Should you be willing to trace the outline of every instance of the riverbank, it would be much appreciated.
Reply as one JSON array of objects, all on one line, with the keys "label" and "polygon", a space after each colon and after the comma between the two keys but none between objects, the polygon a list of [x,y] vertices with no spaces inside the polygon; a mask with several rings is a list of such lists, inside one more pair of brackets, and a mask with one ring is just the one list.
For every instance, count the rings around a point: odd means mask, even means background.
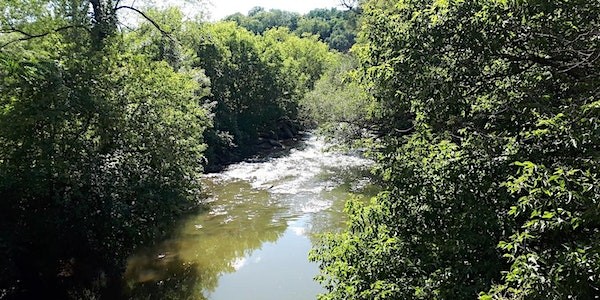
[{"label": "riverbank", "polygon": [[224,170],[229,165],[241,162],[248,159],[263,157],[290,149],[296,146],[311,133],[306,131],[297,121],[293,121],[284,118],[279,120],[272,125],[273,129],[258,134],[256,138],[244,145],[229,148],[225,151],[218,151],[207,160],[204,167],[206,173],[217,173]]},{"label": "riverbank", "polygon": [[[372,162],[358,156],[324,151],[328,147],[323,140],[311,134],[307,134],[302,138],[284,149],[273,150],[265,155],[230,165],[220,172],[208,174],[201,181],[208,196],[207,210],[184,219],[174,234],[153,247],[142,249],[129,258],[125,277],[128,294],[135,298],[143,298],[150,295],[175,295],[179,298],[194,299],[311,299],[324,290],[311,279],[319,272],[316,264],[308,262],[307,257],[318,233],[336,231],[342,228],[345,222],[344,205],[351,193],[362,194],[366,200],[378,191],[371,183],[369,170]],[[194,290],[197,294],[190,295]]]}]

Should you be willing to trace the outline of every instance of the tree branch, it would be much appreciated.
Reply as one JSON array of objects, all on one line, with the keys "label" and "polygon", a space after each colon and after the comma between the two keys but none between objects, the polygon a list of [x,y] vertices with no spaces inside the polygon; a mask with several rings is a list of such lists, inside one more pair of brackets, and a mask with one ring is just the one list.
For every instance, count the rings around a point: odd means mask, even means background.
[{"label": "tree branch", "polygon": [[115,13],[117,10],[124,9],[128,9],[133,11],[139,14],[145,19],[149,22],[158,30],[164,35],[172,39],[171,34],[172,33],[168,32],[161,28],[161,26],[155,21],[140,10],[134,7],[125,5],[123,6],[119,6],[114,9]]},{"label": "tree branch", "polygon": [[92,32],[86,27],[81,25],[70,25],[61,27],[42,33],[37,34],[25,32],[26,31],[16,28],[12,27],[9,29],[4,29],[0,30],[0,32],[5,33],[17,33],[23,35],[23,37],[9,41],[1,45],[0,46],[0,50],[7,46],[17,42],[26,41],[31,39],[44,37],[50,34],[55,33],[66,30],[71,29],[79,28],[84,29],[90,33]]},{"label": "tree branch", "polygon": [[357,9],[358,5],[358,1],[354,0],[340,0],[339,2],[341,6],[342,6],[348,9],[349,10],[353,10]]}]

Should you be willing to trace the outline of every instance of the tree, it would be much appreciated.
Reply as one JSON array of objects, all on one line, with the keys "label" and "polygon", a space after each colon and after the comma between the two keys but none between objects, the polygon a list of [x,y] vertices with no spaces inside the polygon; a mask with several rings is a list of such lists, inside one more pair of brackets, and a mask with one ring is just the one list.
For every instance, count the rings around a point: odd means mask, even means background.
[{"label": "tree", "polygon": [[377,130],[383,135],[379,147],[380,172],[388,182],[388,191],[363,208],[352,202],[348,208],[352,220],[346,233],[330,236],[314,251],[313,258],[319,261],[324,272],[322,279],[330,291],[324,299],[368,299],[389,298],[460,299],[480,297],[484,299],[539,299],[588,298],[598,294],[597,275],[600,262],[598,240],[598,114],[597,107],[599,63],[597,29],[600,7],[597,2],[581,1],[366,1],[363,6],[363,43],[355,49],[362,63],[363,81],[375,97],[382,122]]},{"label": "tree", "polygon": [[317,127],[328,136],[343,144],[349,144],[362,138],[366,129],[376,122],[372,117],[372,99],[365,89],[353,78],[357,65],[357,59],[349,54],[337,54],[323,76],[315,83],[315,87],[304,96],[300,102],[300,109],[301,119],[310,127]]},{"label": "tree", "polygon": [[133,11],[154,25],[157,29],[162,30],[158,24],[138,8],[127,5],[122,5],[120,0],[83,0],[69,1],[41,0],[30,3],[8,2],[0,6],[4,13],[0,18],[0,30],[11,37],[1,48],[16,42],[43,37],[56,32],[71,31],[75,29],[89,32],[92,45],[98,50],[102,49],[107,38],[111,36],[117,31],[118,19],[118,12],[124,10]]},{"label": "tree", "polygon": [[299,101],[321,76],[330,57],[328,46],[313,39],[301,39],[284,29],[270,30],[261,35],[256,35],[232,22],[220,22],[214,24],[194,25],[190,23],[181,40],[193,50],[198,58],[191,66],[203,69],[211,79],[211,96],[205,101],[212,106],[215,117],[214,127],[208,131],[206,136],[209,147],[207,154],[211,169],[216,169],[224,163],[235,161],[256,153],[260,135],[268,135],[276,140],[280,122],[292,122],[297,119]]},{"label": "tree", "polygon": [[[87,14],[77,17],[87,6],[87,2],[52,3],[54,11],[47,11],[50,3],[41,1],[27,7],[21,7],[12,2],[4,5],[6,23],[10,28],[0,39],[5,41],[0,53],[0,141],[3,146],[0,150],[0,246],[1,266],[4,271],[0,280],[0,292],[8,297],[27,298],[37,297],[76,298],[100,294],[118,294],[123,263],[132,250],[166,233],[176,217],[197,206],[201,200],[199,181],[204,148],[202,135],[209,122],[208,112],[201,104],[201,98],[207,94],[202,83],[207,81],[201,72],[181,70],[177,72],[167,63],[127,50],[135,48],[117,35],[99,28],[93,18],[84,23]],[[103,10],[108,2],[101,2]]]},{"label": "tree", "polygon": [[300,16],[298,13],[290,12],[274,9],[267,11],[261,7],[255,7],[249,11],[247,16],[239,13],[229,16],[224,19],[226,21],[234,21],[240,26],[249,30],[256,34],[262,34],[268,29],[280,27],[287,27],[294,31],[297,26]]},{"label": "tree", "polygon": [[335,9],[315,9],[302,16],[296,13],[288,12],[274,9],[267,11],[263,8],[257,7],[251,10],[247,16],[238,13],[224,18],[228,21],[234,21],[240,26],[245,28],[257,34],[264,34],[267,30],[283,27],[287,28],[301,37],[315,35],[322,41],[327,43],[332,48],[346,53],[354,43],[357,29],[357,14],[354,10],[342,11]]}]

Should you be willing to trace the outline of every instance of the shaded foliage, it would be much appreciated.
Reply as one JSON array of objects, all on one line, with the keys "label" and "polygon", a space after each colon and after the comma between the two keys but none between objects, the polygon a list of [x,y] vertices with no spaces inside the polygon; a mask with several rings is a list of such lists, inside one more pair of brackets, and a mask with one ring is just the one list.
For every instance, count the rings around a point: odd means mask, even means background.
[{"label": "shaded foliage", "polygon": [[224,22],[189,27],[182,38],[199,59],[192,63],[193,67],[202,68],[211,79],[211,94],[205,101],[213,107],[214,119],[214,127],[209,130],[206,136],[209,146],[207,157],[212,166],[240,159],[256,152],[256,145],[259,140],[259,135],[277,131],[278,122],[282,120],[293,120],[297,119],[298,101],[314,84],[324,71],[331,55],[326,45],[313,39],[301,39],[285,30],[272,30],[265,32],[263,36],[256,35],[230,22]]},{"label": "shaded foliage", "polygon": [[[0,3],[0,100],[0,292],[0,298],[68,298],[121,297],[121,277],[127,256],[135,249],[169,233],[174,220],[201,204],[200,179],[207,157],[212,165],[255,154],[259,134],[275,130],[282,119],[291,124],[298,115],[298,102],[325,70],[331,55],[327,46],[313,38],[302,39],[284,30],[273,30],[259,36],[231,23],[205,24],[186,20],[178,9],[143,10],[111,0],[84,1],[7,1]],[[132,32],[119,26],[119,10],[136,12],[143,20]]]},{"label": "shaded foliage", "polygon": [[[117,35],[111,16],[97,17],[102,12],[115,14],[116,3],[102,2],[100,8],[87,1],[56,2],[40,1],[25,4],[18,2],[3,2],[0,60],[0,227],[0,296],[10,298],[28,298],[45,297],[68,298],[97,297],[100,293],[119,295],[120,277],[126,256],[138,246],[165,234],[174,220],[200,203],[199,179],[205,146],[202,137],[204,129],[210,125],[209,113],[201,104],[200,99],[207,94],[202,73],[197,71],[176,71],[164,61],[126,50],[133,46]],[[88,7],[93,7],[93,14],[88,14]]]},{"label": "shaded foliage", "polygon": [[321,279],[329,290],[323,299],[415,299],[463,299],[480,297],[484,299],[592,299],[600,294],[597,275],[600,266],[598,212],[598,88],[600,69],[598,29],[600,5],[592,1],[366,1],[363,5],[362,43],[354,49],[361,60],[364,86],[374,95],[381,120],[378,131],[384,133],[376,144],[381,165],[379,172],[388,182],[388,192],[374,199],[371,205],[363,207],[352,204],[347,208],[353,219],[346,234],[328,236],[313,254],[313,259],[320,261],[324,273]]},{"label": "shaded foliage", "polygon": [[[3,238],[9,241],[7,247],[10,276],[38,277],[41,282],[24,288],[35,290],[60,288],[56,281],[58,273],[70,278],[80,271],[86,276],[88,272],[117,272],[126,254],[142,243],[157,237],[175,217],[199,202],[198,181],[203,148],[202,133],[208,122],[207,111],[199,105],[199,86],[190,74],[176,73],[163,62],[153,63],[140,56],[113,54],[109,63],[106,48],[103,54],[96,56],[101,65],[68,52],[41,60],[37,57],[14,57],[18,54],[3,55],[2,107],[0,139],[4,145],[0,153],[0,193],[2,200]],[[68,265],[73,265],[71,271],[59,271]],[[85,53],[88,58],[97,54]],[[37,254],[43,248],[44,255]],[[76,270],[80,267],[91,270]]]}]

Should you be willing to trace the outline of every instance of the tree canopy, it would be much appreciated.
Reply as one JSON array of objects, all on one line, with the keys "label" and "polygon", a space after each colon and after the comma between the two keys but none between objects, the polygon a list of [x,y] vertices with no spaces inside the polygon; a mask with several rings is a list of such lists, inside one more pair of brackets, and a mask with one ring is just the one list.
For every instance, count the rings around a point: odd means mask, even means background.
[{"label": "tree canopy", "polygon": [[355,42],[356,33],[358,26],[358,13],[354,10],[322,9],[315,9],[304,15],[296,13],[283,11],[275,9],[267,10],[261,7],[255,7],[245,15],[239,13],[226,17],[225,20],[234,21],[239,25],[257,34],[262,34],[270,29],[281,27],[285,27],[299,36],[306,36],[315,35],[322,41],[328,44],[330,48],[338,50],[342,52],[347,52]]},{"label": "tree canopy", "polygon": [[[328,290],[321,299],[592,299],[600,294],[600,184],[599,180],[600,54],[600,2],[581,0],[474,0],[383,0],[343,1],[348,10],[316,9],[304,15],[277,10],[253,9],[246,15],[236,14],[217,24],[187,19],[179,9],[137,8],[116,0],[13,0],[0,2],[0,263],[0,298],[120,298],[125,259],[133,250],[168,234],[175,219],[202,206],[201,173],[258,153],[261,143],[293,137],[299,128],[318,125],[345,141],[357,138],[377,164],[375,170],[386,190],[366,204],[353,200],[348,201],[349,224],[345,232],[326,234],[310,255],[323,269],[319,279]],[[119,17],[124,10],[138,15],[142,21],[130,28]]]},{"label": "tree canopy", "polygon": [[360,58],[363,87],[375,97],[377,110],[374,121],[379,137],[375,142],[382,177],[387,180],[387,190],[365,207],[351,201],[348,208],[352,220],[346,233],[329,236],[312,254],[324,270],[321,279],[329,291],[322,299],[480,299],[590,299],[599,295],[600,254],[599,241],[598,92],[600,69],[598,28],[600,5],[597,1],[373,1],[362,2],[363,20],[359,43],[353,50]]},{"label": "tree canopy", "polygon": [[[84,1],[3,1],[0,6],[0,174],[0,297],[20,298],[53,297],[57,298],[122,297],[121,278],[127,256],[135,249],[169,234],[175,220],[205,202],[199,181],[206,165],[213,166],[255,154],[260,133],[277,130],[278,121],[295,122],[299,101],[324,71],[331,55],[327,46],[313,38],[300,38],[285,30],[271,30],[260,36],[229,22],[212,24],[188,20],[176,9],[141,9],[111,0]],[[132,29],[122,24],[118,13],[125,10],[138,14],[142,21]]]}]

